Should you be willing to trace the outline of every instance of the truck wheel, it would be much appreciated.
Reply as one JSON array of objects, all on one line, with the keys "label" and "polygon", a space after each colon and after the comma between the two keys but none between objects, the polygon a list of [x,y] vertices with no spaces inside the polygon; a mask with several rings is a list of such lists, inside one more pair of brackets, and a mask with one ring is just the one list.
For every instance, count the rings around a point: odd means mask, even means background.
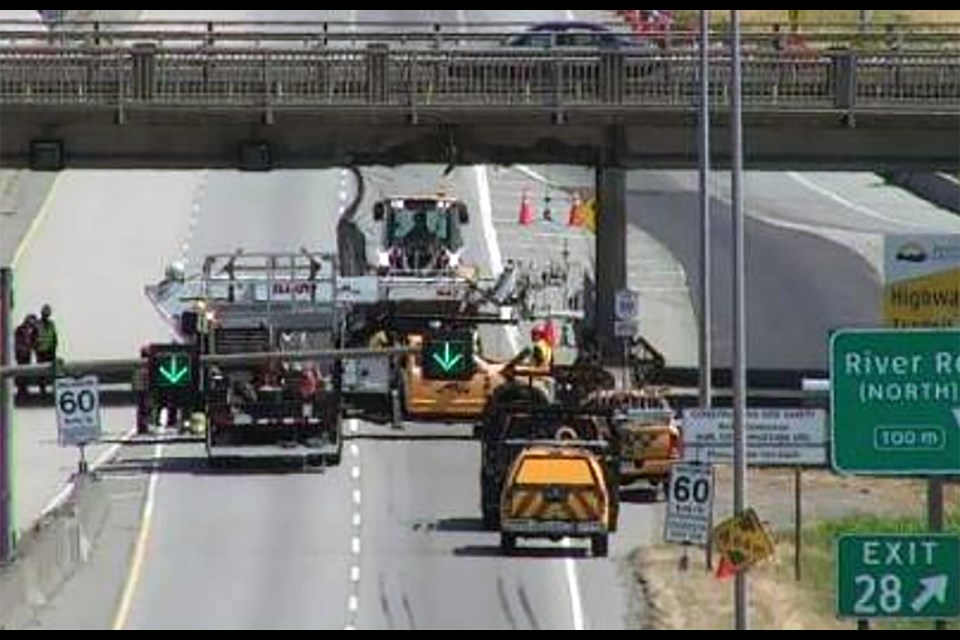
[{"label": "truck wheel", "polygon": [[500,542],[501,552],[507,556],[512,556],[516,551],[516,537],[514,534],[502,533]]},{"label": "truck wheel", "polygon": [[591,541],[591,549],[593,557],[598,558],[605,558],[608,556],[609,546],[609,542],[608,535],[602,534],[593,537]]}]

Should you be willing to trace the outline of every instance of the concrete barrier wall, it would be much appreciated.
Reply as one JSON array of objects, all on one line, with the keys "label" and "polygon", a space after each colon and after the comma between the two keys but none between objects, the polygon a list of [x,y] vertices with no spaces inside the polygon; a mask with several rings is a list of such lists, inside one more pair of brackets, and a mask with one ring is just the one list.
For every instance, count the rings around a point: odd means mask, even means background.
[{"label": "concrete barrier wall", "polygon": [[950,175],[937,173],[894,172],[883,176],[888,181],[900,187],[910,191],[919,197],[950,211],[960,214],[960,180]]},{"label": "concrete barrier wall", "polygon": [[111,502],[106,487],[99,480],[87,478],[78,482],[74,495],[59,509],[42,520],[19,540],[16,559],[11,565],[0,568],[0,629],[18,629],[29,625],[44,606],[51,600],[78,568],[89,560],[95,542],[102,532],[109,516]]}]

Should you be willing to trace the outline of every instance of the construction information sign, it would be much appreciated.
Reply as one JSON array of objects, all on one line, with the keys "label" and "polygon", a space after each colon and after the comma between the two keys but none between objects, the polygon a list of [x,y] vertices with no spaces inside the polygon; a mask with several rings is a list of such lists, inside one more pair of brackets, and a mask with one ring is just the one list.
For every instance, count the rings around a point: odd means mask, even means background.
[{"label": "construction information sign", "polygon": [[[759,409],[747,411],[747,454],[750,464],[762,466],[827,466],[826,434],[826,413],[821,410],[802,410]],[[729,464],[733,462],[733,411],[728,409],[713,410],[686,410],[683,415],[684,457],[686,461],[707,464]]]},{"label": "construction information sign", "polygon": [[944,328],[960,326],[960,234],[944,235],[923,235],[887,236],[885,243],[885,288],[884,315],[887,325],[894,328]]}]

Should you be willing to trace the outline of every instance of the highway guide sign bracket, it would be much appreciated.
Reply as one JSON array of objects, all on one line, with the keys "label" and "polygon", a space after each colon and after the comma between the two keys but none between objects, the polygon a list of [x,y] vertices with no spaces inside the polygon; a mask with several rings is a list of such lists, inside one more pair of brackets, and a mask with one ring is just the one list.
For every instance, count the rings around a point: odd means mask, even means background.
[{"label": "highway guide sign bracket", "polygon": [[712,467],[697,465],[678,465],[672,468],[667,495],[667,508],[664,539],[666,543],[706,547],[709,543],[712,522],[714,495],[714,475]]}]

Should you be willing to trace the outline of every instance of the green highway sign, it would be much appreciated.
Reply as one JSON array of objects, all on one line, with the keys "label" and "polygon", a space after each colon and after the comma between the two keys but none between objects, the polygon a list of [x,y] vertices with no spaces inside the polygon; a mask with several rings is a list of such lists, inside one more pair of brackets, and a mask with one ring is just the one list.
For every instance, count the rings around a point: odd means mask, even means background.
[{"label": "green highway sign", "polygon": [[839,617],[854,619],[888,618],[945,620],[960,617],[960,535],[921,534],[917,535],[875,535],[841,536],[837,543],[837,608]]},{"label": "green highway sign", "polygon": [[960,475],[960,330],[883,330],[879,331],[847,331],[836,334],[831,341],[831,413],[834,469],[845,473],[869,475]]},{"label": "green highway sign", "polygon": [[422,354],[422,362],[424,378],[432,380],[465,380],[473,376],[475,369],[473,346],[473,334],[465,332],[428,338],[425,342]]}]

